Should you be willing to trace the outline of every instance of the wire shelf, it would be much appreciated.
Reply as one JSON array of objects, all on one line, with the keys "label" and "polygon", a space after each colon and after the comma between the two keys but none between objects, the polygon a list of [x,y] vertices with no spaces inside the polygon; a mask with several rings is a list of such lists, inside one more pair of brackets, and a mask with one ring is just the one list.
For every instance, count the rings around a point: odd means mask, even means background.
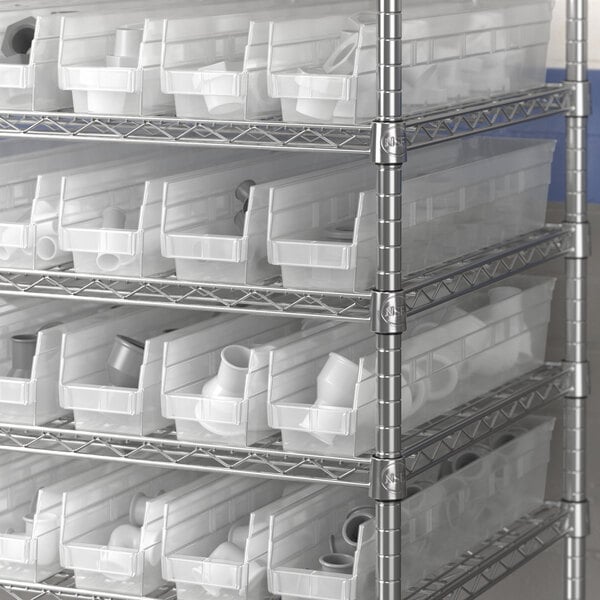
[{"label": "wire shelf", "polygon": [[[288,150],[333,151],[354,154],[369,154],[371,142],[371,126],[367,124],[358,126],[312,125],[262,121],[247,122],[237,121],[210,121],[160,117],[146,118],[87,115],[62,112],[57,113],[0,111],[0,136],[24,136],[40,138],[62,138],[92,140],[112,140],[192,146],[233,146],[259,149]],[[454,107],[412,115],[404,120],[407,148],[413,148],[496,129],[548,116],[565,113],[572,106],[572,89],[565,84],[556,84],[475,103],[458,104]]]},{"label": "wire shelf", "polygon": [[[409,592],[402,600],[469,600],[479,595],[564,537],[567,532],[568,511],[557,504],[547,503],[487,540],[438,573],[436,577],[425,580],[420,587]],[[166,586],[144,598],[119,595],[108,595],[74,588],[75,583],[73,573],[64,571],[39,584],[28,584],[0,580],[0,589],[14,600],[177,600],[174,587]]]},{"label": "wire shelf", "polygon": [[[0,269],[0,294],[52,298],[59,297],[116,304],[124,304],[245,313],[306,318],[321,318],[344,321],[366,321],[370,319],[371,293],[335,293],[284,289],[279,280],[263,286],[247,286],[189,282],[177,280],[172,276],[153,278],[110,277],[73,273],[69,264],[55,270],[41,271],[14,269]],[[567,226],[549,226],[503,244],[496,245],[410,276],[405,282],[406,302],[409,314],[417,313],[563,255],[572,248],[572,230]]]},{"label": "wire shelf", "polygon": [[[148,436],[107,435],[75,429],[72,418],[64,418],[40,427],[0,424],[0,450],[36,453],[122,462],[168,468],[216,472],[318,483],[338,484],[366,488],[370,482],[370,457],[348,458],[291,453],[283,451],[279,435],[251,447],[231,447],[199,444],[179,441],[173,428],[165,429]],[[420,473],[498,431],[514,423],[528,414],[565,395],[571,388],[570,372],[561,365],[547,364],[443,416],[429,422],[403,437],[403,454],[405,458],[407,478],[417,477]]]},{"label": "wire shelf", "polygon": [[561,364],[549,363],[500,387],[495,390],[425,424],[414,431],[406,433],[402,439],[402,454],[405,458],[406,479],[419,478],[420,474],[441,463],[472,445],[485,440],[495,433],[514,424],[524,417],[539,410],[549,404],[566,396],[572,389],[572,378],[570,370]]},{"label": "wire shelf", "polygon": [[457,561],[449,565],[408,593],[403,600],[470,600],[477,597],[514,572],[568,534],[568,510],[557,504],[547,503],[504,529],[464,555]]}]

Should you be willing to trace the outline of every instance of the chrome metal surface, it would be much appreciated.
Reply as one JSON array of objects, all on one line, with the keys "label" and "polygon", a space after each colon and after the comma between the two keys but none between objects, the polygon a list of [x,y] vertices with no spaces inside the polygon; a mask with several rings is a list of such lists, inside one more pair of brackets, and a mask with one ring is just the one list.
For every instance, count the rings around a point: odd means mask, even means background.
[{"label": "chrome metal surface", "polygon": [[409,315],[417,313],[490,284],[568,253],[572,247],[572,236],[569,226],[549,225],[543,229],[517,238],[505,244],[490,247],[444,264],[409,276],[404,282],[404,289],[406,296],[406,304]]},{"label": "chrome metal surface", "polygon": [[278,479],[368,487],[370,461],[369,457],[348,459],[284,452],[279,439],[275,437],[249,448],[206,445],[178,441],[172,428],[159,431],[149,436],[132,436],[105,434],[76,430],[71,419],[65,418],[50,423],[42,427],[18,426],[0,423],[0,448],[5,450],[77,457],[109,461],[123,461],[128,463],[177,469],[219,472]]},{"label": "chrome metal surface", "polygon": [[[284,289],[279,280],[263,286],[241,286],[180,281],[171,276],[150,278],[112,277],[78,274],[71,271],[71,264],[47,272],[18,269],[0,269],[0,294],[55,298],[62,297],[78,300],[147,306],[167,306],[173,308],[289,316],[305,318],[323,318],[346,321],[367,321],[371,319],[372,294],[368,293],[335,293]],[[558,257],[566,254],[573,245],[569,226],[551,226],[541,230],[440,265],[408,276],[404,283],[407,312],[409,316]]]},{"label": "chrome metal surface", "polygon": [[378,480],[372,482],[371,491],[376,502],[376,533],[377,537],[376,582],[378,600],[397,600],[401,593],[401,499],[405,494],[405,481],[401,454],[402,410],[401,398],[402,382],[402,334],[406,312],[402,296],[402,165],[406,148],[404,130],[402,123],[402,0],[378,0],[377,89],[377,111],[372,157],[377,170],[377,270],[375,286],[373,327],[376,332],[377,375],[377,419],[375,452],[372,474]]},{"label": "chrome metal surface", "polygon": [[501,96],[442,109],[434,112],[430,111],[404,118],[406,130],[406,142],[409,149],[421,147],[451,139],[459,138],[541,118],[567,113],[572,107],[572,89],[563,83],[545,86],[516,95]]},{"label": "chrome metal surface", "polygon": [[120,600],[177,600],[175,587],[171,585],[165,585],[146,597],[115,594],[108,594],[75,588],[75,577],[71,571],[63,571],[38,584],[15,582],[0,579],[0,593],[4,592],[11,600],[97,600],[101,599]]},{"label": "chrome metal surface", "polygon": [[[575,373],[579,374],[577,385],[564,404],[563,451],[563,501],[580,505],[586,501],[586,422],[587,386],[583,385],[582,376],[587,370],[587,307],[589,232],[587,209],[588,197],[587,193],[589,85],[588,81],[588,0],[566,0],[566,84],[572,86],[574,91],[573,106],[566,119],[566,221],[575,224],[575,237],[574,252],[566,258],[566,347],[565,360],[573,366]],[[586,600],[586,529],[577,531],[572,529],[565,543],[565,563],[564,594],[565,600]]]},{"label": "chrome metal surface", "polygon": [[567,395],[572,388],[572,379],[570,371],[565,365],[549,363],[483,396],[429,422],[424,424],[415,431],[405,433],[402,442],[402,453],[405,458],[408,481],[419,477],[422,473],[472,445],[485,440],[493,434],[514,424],[520,419]]},{"label": "chrome metal surface", "polygon": [[[372,124],[354,126],[312,125],[262,121],[249,122],[192,120],[169,117],[122,117],[106,115],[89,115],[61,112],[57,113],[2,111],[0,115],[0,136],[24,136],[36,138],[63,138],[107,141],[111,140],[191,146],[228,146],[282,150],[332,151],[366,155],[371,151]],[[527,91],[416,114],[405,118],[396,117],[402,124],[401,129],[406,131],[406,147],[410,149],[450,139],[488,131],[548,116],[565,113],[573,107],[572,88],[561,84],[553,84]],[[397,67],[387,70],[389,75],[397,78]],[[383,98],[394,104],[391,95],[383,94]]]},{"label": "chrome metal surface", "polygon": [[[370,485],[371,458],[367,456],[356,458],[344,458],[284,452],[279,437],[274,437],[256,446],[235,448],[178,441],[172,428],[159,431],[149,436],[111,435],[75,430],[72,419],[55,420],[43,427],[23,426],[0,423],[0,450],[58,455],[141,464],[179,469],[233,473],[244,475],[366,487]],[[405,480],[416,477],[422,472],[500,430],[515,423],[519,419],[566,395],[571,388],[571,372],[565,365],[549,363],[405,434],[401,442],[406,468]]]},{"label": "chrome metal surface", "polygon": [[501,580],[513,573],[566,535],[568,516],[567,511],[558,504],[547,503],[499,532],[423,582],[404,596],[402,600],[470,600],[484,593]]}]

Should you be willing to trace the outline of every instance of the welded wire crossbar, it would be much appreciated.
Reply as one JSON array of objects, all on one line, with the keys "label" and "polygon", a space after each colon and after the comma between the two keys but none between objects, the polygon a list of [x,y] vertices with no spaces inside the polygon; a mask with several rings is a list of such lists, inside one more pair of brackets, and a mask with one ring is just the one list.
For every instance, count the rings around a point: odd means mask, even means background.
[{"label": "welded wire crossbar", "polygon": [[[289,289],[282,288],[280,279],[268,285],[233,285],[180,281],[171,276],[152,278],[118,277],[79,274],[71,271],[71,264],[57,269],[45,271],[0,268],[0,292],[4,295],[24,295],[47,298],[67,298],[108,303],[166,307],[309,318],[322,318],[345,321],[368,321],[370,317],[371,293],[338,293]],[[542,229],[502,244],[495,245],[409,276],[405,281],[406,304],[410,315],[417,313],[563,255],[571,249],[572,233],[568,226],[550,225]]]},{"label": "welded wire crossbar", "polygon": [[555,84],[541,87],[518,95],[512,94],[460,105],[435,111],[429,111],[407,117],[405,121],[407,144],[408,148],[417,148],[444,141],[459,138],[545,117],[563,114],[572,107],[572,90],[567,84]]},{"label": "welded wire crossbar", "polygon": [[103,600],[109,598],[113,600],[177,600],[176,588],[170,584],[162,586],[149,595],[143,597],[117,594],[103,594],[75,587],[75,578],[73,572],[65,570],[50,577],[39,584],[4,581],[0,580],[0,591],[4,592],[11,600]]},{"label": "welded wire crossbar", "polygon": [[548,225],[540,230],[520,236],[508,242],[490,247],[409,276],[405,279],[404,288],[408,313],[414,314],[486,286],[510,276],[540,265],[559,256],[563,256],[571,250],[573,241],[572,229],[567,225]]},{"label": "welded wire crossbar", "polygon": [[404,596],[404,600],[470,600],[477,597],[511,574],[562,538],[567,534],[568,511],[560,505],[547,503],[499,532],[475,548],[461,556],[458,560],[440,570],[433,576],[426,579]]},{"label": "welded wire crossbar", "polygon": [[106,434],[76,430],[71,417],[54,421],[43,427],[16,426],[9,424],[0,424],[0,449],[7,450],[115,461],[179,469],[231,473],[269,478],[321,483],[328,483],[362,487],[368,487],[370,458],[341,458],[285,452],[282,448],[280,440],[276,437],[251,447],[232,447],[207,445],[178,441],[173,428],[162,430],[150,436],[130,436]]},{"label": "welded wire crossbar", "polygon": [[562,364],[549,363],[502,386],[483,396],[429,422],[403,436],[402,451],[405,458],[406,475],[407,479],[418,478],[420,474],[441,463],[472,445],[485,440],[495,433],[518,422],[522,418],[539,410],[550,403],[565,397],[572,388],[572,378],[570,370]]},{"label": "welded wire crossbar", "polygon": [[[283,123],[275,120],[250,122],[193,120],[168,117],[122,117],[106,115],[86,115],[63,112],[55,113],[15,111],[0,112],[0,136],[23,136],[41,138],[63,138],[89,140],[112,140],[192,146],[222,146],[287,150],[333,151],[355,154],[368,154],[371,146],[371,124],[352,126]],[[572,106],[572,90],[567,84],[552,84],[531,90],[476,102],[461,103],[451,108],[429,111],[405,117],[403,121],[406,132],[406,142],[409,150],[449,139],[462,137],[557,114],[563,114]]]},{"label": "welded wire crossbar", "polygon": [[[161,430],[149,436],[135,436],[103,434],[75,429],[73,419],[65,417],[39,427],[0,423],[0,450],[78,457],[187,470],[207,471],[299,481],[368,487],[370,478],[370,457],[346,458],[285,452],[278,435],[250,447],[230,447],[178,441],[173,427]],[[571,373],[562,365],[549,363],[405,434],[402,440],[402,451],[405,458],[407,478],[412,478],[452,456],[551,402],[566,395],[571,388]]]},{"label": "welded wire crossbar", "polygon": [[[403,596],[403,600],[471,600],[489,589],[499,581],[512,573],[566,535],[568,515],[567,511],[559,505],[549,503],[537,509],[496,534],[422,582]],[[73,573],[64,571],[39,584],[28,584],[0,580],[0,590],[13,600],[119,600],[134,600],[132,596],[103,594],[74,588],[75,582]],[[135,600],[176,600],[176,592],[172,586],[164,586],[143,599],[136,596]]]}]

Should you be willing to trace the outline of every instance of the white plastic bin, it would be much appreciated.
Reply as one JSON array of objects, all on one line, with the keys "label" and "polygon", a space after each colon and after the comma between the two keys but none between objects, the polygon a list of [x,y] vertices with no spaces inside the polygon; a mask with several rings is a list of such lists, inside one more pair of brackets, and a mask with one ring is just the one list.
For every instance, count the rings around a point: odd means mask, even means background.
[{"label": "white plastic bin", "polygon": [[[403,272],[411,273],[540,228],[544,225],[554,146],[553,141],[500,138],[474,138],[414,151],[405,165],[403,191]],[[281,266],[284,285],[291,288],[334,291],[364,291],[374,286],[376,245],[376,200],[372,166],[365,162],[326,169],[306,177],[277,182],[271,191],[268,233],[268,261]]]},{"label": "white plastic bin", "polygon": [[[3,305],[0,314],[0,324],[3,334],[0,340],[1,355],[0,380],[0,420],[5,423],[24,425],[40,426],[68,414],[66,410],[60,407],[58,385],[61,340],[64,326],[98,311],[92,306],[73,306],[63,301],[53,301],[16,298],[9,303]],[[28,356],[26,368],[19,365],[18,345],[29,347],[24,351]],[[14,341],[10,340],[14,336],[19,336]]]},{"label": "white plastic bin", "polygon": [[163,257],[174,258],[177,276],[180,280],[244,284],[261,283],[280,274],[280,268],[267,262],[267,236],[268,206],[271,187],[269,181],[302,173],[307,173],[328,164],[340,163],[338,158],[297,154],[287,155],[269,153],[253,158],[238,159],[208,166],[199,171],[170,178],[165,181],[161,232]]},{"label": "white plastic bin", "polygon": [[[140,310],[129,307],[112,309],[81,322],[71,330],[65,332],[62,345],[60,368],[60,405],[65,409],[74,410],[75,428],[87,431],[140,435],[147,435],[170,424],[161,414],[161,370],[164,342],[175,338],[180,334],[177,330],[205,318],[210,318],[211,314],[178,313],[168,309],[150,309]],[[108,365],[118,334],[139,343],[139,377],[134,370],[132,376],[137,382],[128,387],[115,384],[115,379],[111,377]]]},{"label": "white plastic bin", "polygon": [[66,15],[63,19],[59,50],[59,85],[61,89],[72,91],[75,112],[109,115],[147,116],[174,113],[173,96],[161,92],[160,67],[164,19],[182,17],[237,12],[253,7],[272,6],[274,0],[245,0],[241,2],[225,2],[217,0],[198,3],[191,3],[184,0],[166,3],[160,0],[142,2],[137,8],[125,7],[110,7],[104,10],[82,15]]},{"label": "white plastic bin", "polygon": [[324,2],[314,0],[296,6],[284,3],[278,4],[267,10],[255,10],[250,13],[207,15],[197,18],[168,20],[165,27],[161,68],[163,93],[174,95],[177,116],[187,118],[251,120],[277,116],[281,115],[281,104],[279,99],[270,97],[268,91],[267,72],[269,21],[306,15],[315,18],[318,14],[349,13],[369,6],[364,0]]},{"label": "white plastic bin", "polygon": [[374,448],[376,409],[376,380],[373,356],[374,340],[368,325],[326,323],[318,325],[285,339],[271,351],[269,371],[269,423],[272,428],[281,430],[284,450],[338,456],[358,456]]},{"label": "white plastic bin", "polygon": [[173,261],[161,255],[160,229],[164,178],[196,169],[200,163],[207,166],[227,161],[231,151],[203,152],[173,149],[168,153],[157,151],[139,157],[134,154],[130,160],[114,162],[101,168],[90,168],[67,174],[63,180],[60,203],[59,234],[59,246],[64,251],[72,252],[76,271],[83,273],[145,277],[172,271],[174,267]]},{"label": "white plastic bin", "polygon": [[[553,0],[497,0],[474,4],[467,0],[452,2],[410,0],[403,5],[403,44],[402,67],[404,114],[412,113],[427,108],[517,91],[542,85],[546,76],[546,59],[553,5]],[[375,88],[376,40],[375,13],[360,13],[353,18],[311,19],[275,22],[271,25],[268,70],[271,97],[281,98],[284,121],[293,122],[328,122],[352,124],[371,120],[377,114],[373,92]]]},{"label": "white plastic bin", "polygon": [[403,343],[403,374],[405,381],[403,392],[403,429],[407,431],[538,367],[545,359],[547,334],[555,279],[531,276],[516,276],[490,288],[476,292],[409,320],[409,327]]},{"label": "white plastic bin", "polygon": [[[375,581],[376,546],[374,520],[370,519],[360,524],[355,533],[355,545],[350,545],[343,536],[344,523],[349,515],[357,509],[374,512],[374,507],[366,491],[331,487],[315,491],[306,497],[290,503],[272,516],[271,521],[268,560],[268,586],[271,593],[285,600],[304,598],[314,600],[358,600],[372,597]],[[343,572],[332,572],[323,570],[321,562],[334,552],[354,559],[351,567]],[[327,558],[327,565],[334,561]]]},{"label": "white plastic bin", "polygon": [[91,467],[84,461],[67,461],[54,457],[16,456],[9,454],[12,470],[10,474],[1,469],[3,489],[0,493],[3,499],[0,515],[0,568],[3,576],[6,580],[29,582],[40,582],[61,571],[59,552],[59,535],[63,493],[98,478],[118,468],[112,464],[97,464]]},{"label": "white plastic bin", "polygon": [[[300,328],[301,323],[298,319],[266,318],[257,319],[249,316],[224,315],[181,331],[179,336],[165,343],[162,382],[162,413],[165,418],[175,420],[177,435],[180,440],[226,445],[249,446],[275,433],[269,426],[267,416],[267,397],[269,357],[270,348],[281,339]],[[246,352],[247,368],[238,372],[239,382],[237,392],[233,387],[236,374],[229,370],[225,371],[223,365],[228,352]],[[213,382],[224,379],[221,390],[214,389]]]},{"label": "white plastic bin", "polygon": [[61,251],[58,246],[58,217],[60,197],[61,177],[71,170],[93,165],[95,169],[105,162],[131,157],[131,149],[119,144],[109,144],[105,145],[82,143],[76,145],[63,143],[49,142],[34,145],[29,141],[25,143],[2,142],[14,148],[14,153],[7,154],[0,168],[1,183],[0,188],[0,266],[11,268],[46,269],[72,261],[72,253]]},{"label": "white plastic bin", "polygon": [[409,497],[402,502],[402,585],[405,590],[454,560],[493,534],[540,506],[545,496],[547,469],[550,457],[550,445],[555,419],[529,417],[491,440],[495,443],[505,443],[493,451],[485,447],[467,450],[453,460],[456,471],[437,482],[429,476],[408,486]]},{"label": "white plastic bin", "polygon": [[288,122],[328,123],[354,124],[370,120],[376,115],[376,99],[374,93],[376,85],[376,13],[358,12],[351,16],[340,15],[275,22],[270,24],[268,71],[270,96],[281,99],[283,119]]},{"label": "white plastic bin", "polygon": [[161,552],[164,508],[167,503],[186,493],[214,475],[200,476],[196,473],[129,466],[65,494],[61,524],[60,553],[62,567],[75,571],[75,581],[78,588],[112,594],[132,596],[148,596],[164,583],[161,571]]},{"label": "white plastic bin", "polygon": [[[407,431],[529,371],[541,365],[544,361],[554,279],[529,276],[517,276],[487,290],[480,291],[409,319],[409,325],[403,341],[403,429]],[[339,325],[330,330],[324,325],[307,331],[313,335],[272,350],[270,363],[269,424],[281,430],[284,450],[342,456],[357,456],[372,450],[375,444],[376,410],[375,357],[367,342],[352,346],[342,354],[353,361],[353,398],[342,402],[319,400],[319,379],[324,376],[329,352],[338,352],[331,346],[333,335],[357,326]],[[342,375],[331,381],[349,381],[343,369]]]},{"label": "white plastic bin", "polygon": [[178,600],[197,600],[217,597],[223,600],[263,600],[267,595],[267,558],[270,516],[276,511],[319,488],[315,487],[249,478],[223,478],[172,501],[166,506],[163,553],[163,574],[165,579],[176,583]]}]

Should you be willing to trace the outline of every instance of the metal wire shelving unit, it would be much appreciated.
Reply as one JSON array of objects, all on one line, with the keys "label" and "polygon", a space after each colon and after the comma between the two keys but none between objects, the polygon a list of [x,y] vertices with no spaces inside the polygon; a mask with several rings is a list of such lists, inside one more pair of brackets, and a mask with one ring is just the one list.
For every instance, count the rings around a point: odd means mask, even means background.
[{"label": "metal wire shelving unit", "polygon": [[[468,600],[482,593],[561,539],[565,540],[565,600],[585,600],[585,539],[588,529],[585,483],[585,402],[590,390],[586,349],[586,271],[589,236],[586,205],[587,116],[590,108],[587,78],[587,0],[567,0],[567,71],[564,83],[403,117],[401,95],[401,0],[379,0],[378,91],[379,116],[371,126],[319,126],[268,121],[256,122],[193,121],[174,118],[139,118],[53,113],[0,112],[0,137],[109,140],[191,146],[227,146],[256,149],[370,154],[378,172],[379,238],[377,289],[371,294],[346,294],[284,289],[278,280],[259,286],[229,286],[176,280],[171,274],[149,279],[106,277],[74,273],[69,264],[50,271],[0,269],[0,295],[55,297],[135,305],[370,322],[377,338],[379,423],[375,456],[351,459],[284,452],[277,436],[250,449],[210,446],[179,441],[171,429],[145,437],[107,435],[76,430],[68,418],[36,428],[0,423],[0,449],[187,469],[369,488],[377,506],[377,593],[380,600]],[[417,273],[401,273],[402,166],[409,150],[554,115],[567,116],[567,194],[565,222]],[[401,431],[401,337],[407,317],[558,257],[566,258],[567,288],[566,354],[563,364],[547,364],[410,432]],[[565,416],[563,498],[561,503],[548,503],[504,529],[404,594],[401,590],[400,504],[409,481],[429,468],[556,400],[563,401]],[[75,588],[72,573],[63,572],[38,585],[0,580],[0,589],[12,599],[95,600],[105,595]],[[162,588],[150,597],[160,600],[176,600],[173,588]],[[114,595],[114,600],[132,600]]]}]

